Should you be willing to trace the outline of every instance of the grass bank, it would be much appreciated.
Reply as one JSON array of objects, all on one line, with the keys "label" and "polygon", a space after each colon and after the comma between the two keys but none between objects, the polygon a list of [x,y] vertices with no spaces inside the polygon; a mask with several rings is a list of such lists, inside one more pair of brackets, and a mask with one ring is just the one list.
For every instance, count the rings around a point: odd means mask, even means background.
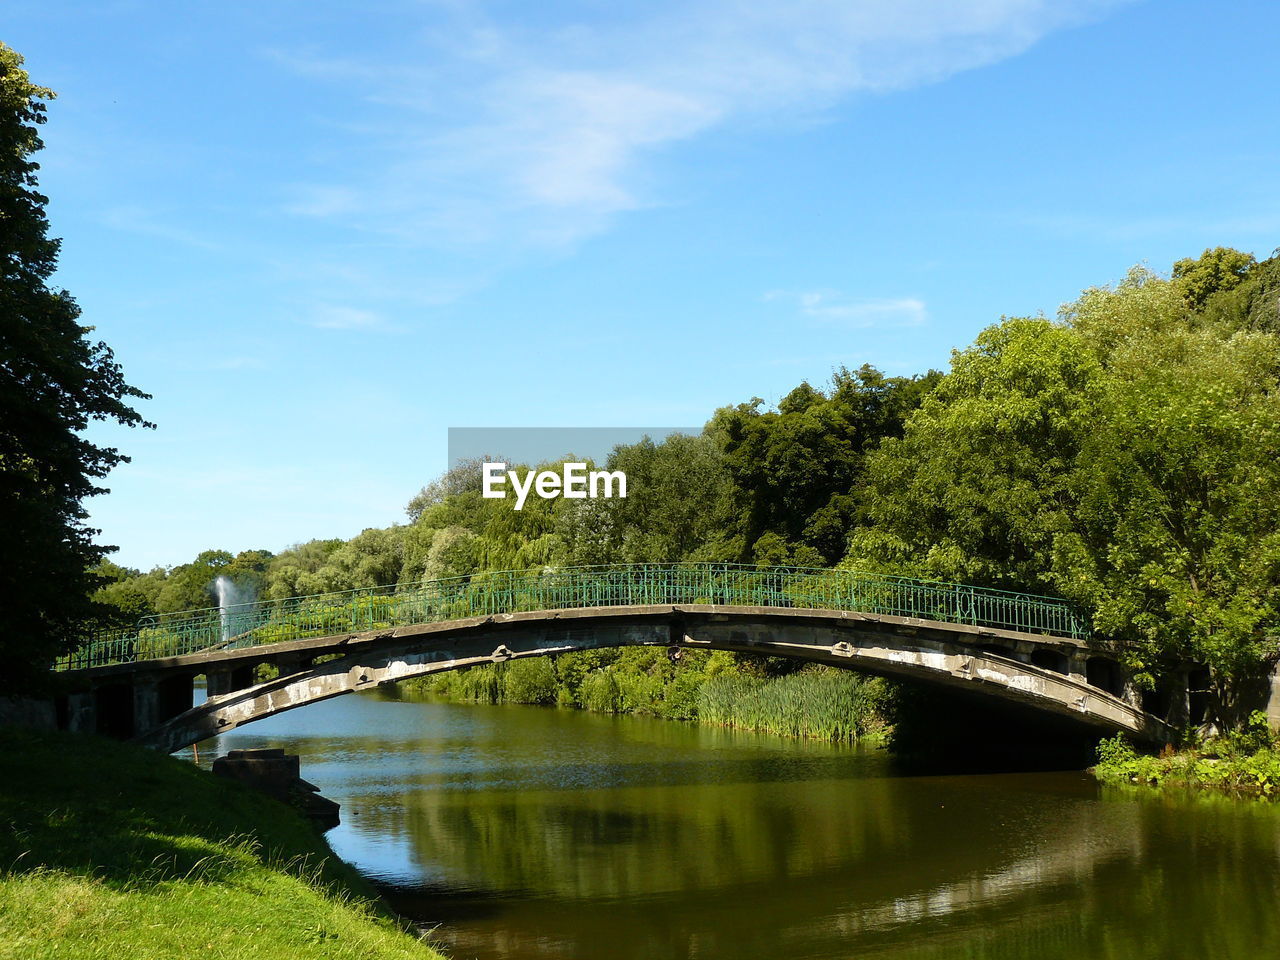
[{"label": "grass bank", "polygon": [[840,741],[880,741],[884,736],[892,706],[893,688],[884,681],[829,667],[802,664],[783,658],[744,657],[721,651],[682,650],[679,661],[672,661],[663,648],[635,647],[565,653],[554,657],[538,657],[456,671],[403,683],[405,690],[458,701],[555,705],[604,713],[652,715],[669,719],[707,723],[788,736]]},{"label": "grass bank", "polygon": [[1109,784],[1132,784],[1183,789],[1195,788],[1275,799],[1280,795],[1280,750],[1268,734],[1260,739],[1256,736],[1230,737],[1190,744],[1180,749],[1167,748],[1157,755],[1139,752],[1120,736],[1101,742],[1098,749],[1099,763],[1091,770],[1101,782]]},{"label": "grass bank", "polygon": [[0,728],[0,958],[79,960],[187,960],[196,955],[227,960],[350,958],[430,960],[439,956],[380,909],[361,877],[335,857],[315,828],[288,807],[173,758],[96,737]]}]

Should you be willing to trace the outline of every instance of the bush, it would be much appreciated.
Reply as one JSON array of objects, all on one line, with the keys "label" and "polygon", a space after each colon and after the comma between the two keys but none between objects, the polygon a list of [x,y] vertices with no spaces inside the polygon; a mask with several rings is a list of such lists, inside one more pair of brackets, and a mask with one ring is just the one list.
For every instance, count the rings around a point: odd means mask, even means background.
[{"label": "bush", "polygon": [[588,675],[582,684],[581,695],[583,706],[589,710],[605,713],[619,713],[622,709],[622,696],[613,673],[606,669],[600,669]]},{"label": "bush", "polygon": [[502,665],[505,669],[497,673],[502,681],[501,699],[506,702],[525,704],[554,704],[557,700],[557,678],[552,661],[546,657],[535,657],[527,659],[521,659]]},{"label": "bush", "polygon": [[[1093,772],[1102,783],[1206,788],[1272,797],[1280,793],[1280,753],[1272,746],[1273,736],[1269,730],[1264,733],[1255,730],[1241,735],[1224,737],[1178,750],[1166,747],[1158,756],[1140,753],[1121,736],[1101,741],[1098,747],[1099,762]],[[1258,742],[1267,744],[1251,751],[1245,748]]]}]

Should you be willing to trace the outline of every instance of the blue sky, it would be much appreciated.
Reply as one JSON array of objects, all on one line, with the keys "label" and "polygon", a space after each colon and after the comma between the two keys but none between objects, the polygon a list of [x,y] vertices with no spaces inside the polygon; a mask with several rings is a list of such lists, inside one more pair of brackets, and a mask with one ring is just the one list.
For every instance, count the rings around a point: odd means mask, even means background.
[{"label": "blue sky", "polygon": [[156,432],[96,431],[134,456],[91,506],[94,521],[127,565],[178,564],[205,548],[273,548],[400,521],[406,501],[445,467],[449,426],[603,426],[702,422],[719,406],[760,396],[772,403],[803,379],[822,384],[835,367],[869,362],[898,375],[938,367],[1000,315],[1051,313],[1086,286],[1114,281],[1138,261],[1166,271],[1173,260],[1223,243],[1265,256],[1280,243],[1278,5],[1272,3],[851,0],[519,3],[285,0],[249,3],[7,0],[0,38],[25,55],[34,79],[60,92],[45,130],[42,183],[63,249],[59,278],[150,400],[141,406]]}]

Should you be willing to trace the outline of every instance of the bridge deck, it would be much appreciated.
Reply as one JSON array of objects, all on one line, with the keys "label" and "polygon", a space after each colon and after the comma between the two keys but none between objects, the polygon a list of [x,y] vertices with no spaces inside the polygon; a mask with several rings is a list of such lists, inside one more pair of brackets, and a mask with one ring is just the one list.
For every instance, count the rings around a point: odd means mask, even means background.
[{"label": "bridge deck", "polygon": [[784,630],[788,622],[812,624],[856,624],[908,634],[914,632],[962,644],[992,644],[1011,648],[1041,647],[1086,653],[1115,654],[1114,646],[1098,640],[1059,636],[916,618],[817,608],[721,605],[717,604],[655,604],[645,605],[558,609],[475,616],[452,620],[383,627],[354,633],[343,633],[251,646],[209,648],[190,653],[66,671],[69,678],[92,677],[102,680],[139,673],[196,672],[233,669],[240,664],[255,664],[349,653],[366,644],[390,640],[443,641],[480,630],[499,631],[504,627],[553,621],[568,625],[577,621],[597,623],[613,620],[646,619],[661,615],[707,621],[769,618]]},{"label": "bridge deck", "polygon": [[1085,642],[1092,637],[1087,616],[1067,601],[1037,595],[853,571],[711,563],[679,563],[579,567],[531,571],[509,571],[190,611],[147,618],[134,628],[101,633],[56,665],[59,670],[81,670],[175,658],[201,653],[420,625],[536,611],[667,605],[725,606],[834,611],[876,617],[900,617]]}]

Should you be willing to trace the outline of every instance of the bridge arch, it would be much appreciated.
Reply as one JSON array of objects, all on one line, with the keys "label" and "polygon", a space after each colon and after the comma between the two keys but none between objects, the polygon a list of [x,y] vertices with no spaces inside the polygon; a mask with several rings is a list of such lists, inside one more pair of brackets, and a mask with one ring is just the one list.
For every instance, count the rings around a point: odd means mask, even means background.
[{"label": "bridge arch", "polygon": [[[970,691],[1027,707],[1105,733],[1123,731],[1143,740],[1164,741],[1172,736],[1168,726],[1130,699],[1089,681],[1090,650],[1082,640],[915,618],[824,609],[700,604],[652,604],[531,611],[461,619],[182,656],[147,665],[154,672],[206,673],[211,679],[207,702],[138,731],[137,742],[169,752],[260,719],[327,699],[417,677],[484,664],[578,650],[644,645],[768,654]],[[276,664],[281,675],[263,683],[252,683],[250,666]]]}]

